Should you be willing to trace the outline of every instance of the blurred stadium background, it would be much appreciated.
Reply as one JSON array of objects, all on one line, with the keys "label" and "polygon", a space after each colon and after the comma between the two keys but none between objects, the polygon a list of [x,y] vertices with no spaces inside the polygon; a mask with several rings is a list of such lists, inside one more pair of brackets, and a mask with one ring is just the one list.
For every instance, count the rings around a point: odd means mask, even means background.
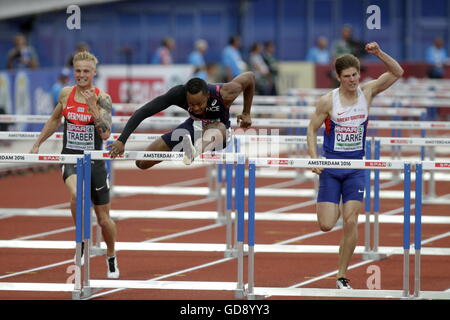
[{"label": "blurred stadium background", "polygon": [[[449,48],[450,24],[450,0],[398,0],[394,1],[358,0],[232,0],[228,1],[180,0],[90,0],[43,0],[37,1],[15,0],[0,0],[0,107],[4,113],[49,114],[54,106],[51,100],[50,91],[60,72],[79,43],[85,42],[100,61],[97,85],[111,94],[115,103],[142,103],[161,93],[174,84],[183,82],[193,75],[193,68],[186,63],[196,39],[205,39],[209,45],[205,57],[206,62],[218,67],[212,82],[221,82],[221,54],[231,35],[241,35],[241,55],[247,62],[251,45],[256,42],[273,41],[276,49],[275,56],[279,63],[278,94],[286,94],[289,88],[327,88],[333,86],[329,74],[330,66],[304,62],[308,49],[313,46],[320,35],[326,37],[330,45],[340,38],[341,27],[346,24],[352,26],[354,38],[364,42],[377,41],[385,51],[401,62],[407,79],[411,77],[423,78],[427,76],[426,51],[436,37],[443,37],[445,50]],[[24,34],[35,49],[39,60],[39,67],[35,69],[15,70],[6,70],[7,53],[13,46],[13,38],[18,33]],[[149,63],[162,38],[171,36],[176,42],[176,49],[172,52],[174,65],[162,68]],[[377,75],[384,69],[374,57],[363,56],[363,78]],[[367,29],[366,21],[370,15],[366,11],[369,5],[378,5],[381,11],[381,29]],[[66,23],[70,15],[66,10],[69,5],[78,5],[81,11],[80,29],[68,30]],[[450,78],[450,67],[445,67],[445,77]],[[39,125],[28,125],[29,130],[39,130]],[[133,88],[130,93],[128,86]]]}]

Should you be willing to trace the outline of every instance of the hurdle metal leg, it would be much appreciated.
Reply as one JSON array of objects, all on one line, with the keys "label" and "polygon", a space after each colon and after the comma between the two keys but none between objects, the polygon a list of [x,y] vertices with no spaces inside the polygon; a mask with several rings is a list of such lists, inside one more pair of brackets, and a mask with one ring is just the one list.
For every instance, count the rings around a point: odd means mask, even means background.
[{"label": "hurdle metal leg", "polygon": [[410,244],[410,196],[411,174],[411,166],[409,163],[405,163],[404,166],[404,210],[403,233],[403,246],[404,250],[403,269],[403,299],[410,299],[409,276]]},{"label": "hurdle metal leg", "polygon": [[83,180],[84,174],[83,159],[79,158],[77,161],[77,184],[76,207],[76,217],[75,221],[76,229],[76,238],[75,271],[75,281],[74,290],[72,293],[72,299],[77,300],[81,299],[82,289],[83,285],[81,275],[81,258],[83,231],[82,222],[83,224]]},{"label": "hurdle metal leg", "polygon": [[239,156],[238,163],[236,167],[236,192],[235,197],[236,201],[237,223],[238,230],[237,235],[237,287],[235,293],[235,298],[242,298],[246,295],[244,281],[243,282],[244,256],[244,227],[245,219],[244,215],[245,203],[245,193],[244,195],[245,187],[245,159],[243,156]]},{"label": "hurdle metal leg", "polygon": [[417,298],[420,296],[421,284],[421,228],[422,206],[422,176],[423,178],[422,169],[422,164],[417,162],[416,167],[416,179],[415,183],[416,187],[415,192],[415,230],[414,234],[415,248],[415,261],[414,284],[414,297]]},{"label": "hurdle metal leg", "polygon": [[[365,252],[363,255],[363,260],[369,260],[370,258],[369,254],[371,250],[370,242],[370,233],[371,229],[370,224],[371,202],[371,170],[365,170],[365,219],[366,217],[364,228],[365,226],[365,237],[364,235]],[[366,152],[365,159],[371,159],[371,141],[366,139]]]}]

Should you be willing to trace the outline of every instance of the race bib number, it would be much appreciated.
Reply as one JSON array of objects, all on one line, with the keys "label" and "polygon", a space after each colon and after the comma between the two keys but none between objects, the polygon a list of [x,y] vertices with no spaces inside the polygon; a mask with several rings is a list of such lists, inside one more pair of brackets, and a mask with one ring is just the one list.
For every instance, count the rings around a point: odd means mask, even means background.
[{"label": "race bib number", "polygon": [[364,128],[363,126],[354,127],[336,126],[335,128],[335,132],[334,151],[354,151],[363,150],[363,146]]},{"label": "race bib number", "polygon": [[95,140],[95,129],[93,125],[79,125],[68,123],[67,126],[67,140],[66,147],[70,149],[77,150],[94,150],[95,146],[94,142]]}]

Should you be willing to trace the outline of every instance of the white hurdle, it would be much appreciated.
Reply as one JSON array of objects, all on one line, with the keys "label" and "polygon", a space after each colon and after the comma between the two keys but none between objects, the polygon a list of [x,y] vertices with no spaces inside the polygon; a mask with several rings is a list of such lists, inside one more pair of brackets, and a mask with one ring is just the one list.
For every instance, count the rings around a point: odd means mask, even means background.
[{"label": "white hurdle", "polygon": [[[248,233],[249,256],[248,269],[248,283],[247,294],[249,299],[256,299],[274,295],[281,296],[349,297],[364,298],[391,298],[404,299],[419,298],[450,299],[450,292],[431,291],[425,292],[420,292],[420,266],[421,244],[421,225],[422,219],[421,215],[422,181],[422,163],[417,163],[416,195],[415,234],[414,252],[415,258],[415,281],[414,296],[410,295],[409,284],[410,227],[410,202],[411,188],[410,184],[411,170],[411,164],[403,161],[357,160],[335,160],[297,159],[249,158],[249,189],[248,208],[249,212]],[[403,290],[346,290],[307,288],[256,287],[254,282],[255,252],[257,248],[254,237],[255,229],[255,208],[256,166],[283,167],[300,167],[313,168],[317,167],[328,168],[342,168],[365,169],[404,170],[405,177],[404,192],[404,204],[403,273]],[[423,169],[450,169],[450,163],[426,162]]]},{"label": "white hurdle", "polygon": [[[1,241],[1,247],[25,248],[34,243],[35,248],[71,249],[76,248],[76,271],[75,284],[29,283],[0,282],[0,290],[36,291],[39,287],[41,291],[71,291],[73,299],[82,299],[91,296],[95,290],[103,288],[125,288],[158,289],[235,291],[237,295],[243,296],[243,292],[236,282],[182,281],[136,281],[118,280],[110,281],[90,279],[90,251],[91,247],[90,190],[90,168],[91,160],[101,160],[110,159],[108,153],[101,151],[95,151],[80,155],[0,154],[0,161],[5,162],[17,161],[22,162],[69,163],[77,163],[77,177],[78,191],[77,202],[76,245],[72,242],[45,242],[37,243],[33,241],[17,242]],[[160,152],[128,151],[115,160],[141,160],[145,159],[179,161],[185,154],[181,152]],[[224,252],[226,248],[225,244],[221,245],[189,244],[168,244],[166,248],[171,251],[220,251]],[[218,154],[212,154],[206,153],[201,155],[198,160],[207,163],[234,163],[237,155],[224,153]],[[153,244],[147,243],[143,246],[135,243],[119,243],[118,249],[126,250],[139,248],[149,250],[161,250],[161,244]],[[81,266],[81,241],[85,243],[85,264]]]}]

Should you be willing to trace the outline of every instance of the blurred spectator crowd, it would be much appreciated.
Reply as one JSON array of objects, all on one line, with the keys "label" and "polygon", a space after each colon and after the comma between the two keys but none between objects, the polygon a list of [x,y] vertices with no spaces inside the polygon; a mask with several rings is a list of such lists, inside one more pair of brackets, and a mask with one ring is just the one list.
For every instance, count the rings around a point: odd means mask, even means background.
[{"label": "blurred spectator crowd", "polygon": [[[275,43],[270,40],[260,43],[252,43],[249,47],[248,52],[243,52],[240,35],[234,35],[229,38],[227,45],[222,49],[221,61],[208,61],[204,58],[208,50],[208,42],[203,39],[199,39],[194,42],[192,52],[182,61],[175,61],[173,54],[176,49],[176,40],[170,36],[162,39],[159,46],[151,55],[149,63],[153,64],[166,65],[177,63],[190,63],[193,67],[192,76],[201,78],[210,82],[227,82],[241,73],[249,70],[254,72],[256,80],[256,94],[261,95],[276,95],[278,71]],[[326,65],[330,66],[329,76],[335,80],[332,64],[335,58],[343,54],[350,53],[361,59],[365,57],[366,53],[364,48],[365,43],[357,39],[353,35],[351,26],[345,24],[340,30],[340,38],[336,39],[329,44],[329,39],[323,36],[316,37],[314,45],[309,48],[304,60],[320,65]],[[13,45],[8,54],[6,64],[7,69],[14,70],[26,68],[39,68],[39,58],[34,48],[28,43],[25,35],[19,34],[13,38]],[[436,37],[425,53],[425,61],[428,66],[428,77],[433,78],[442,78],[444,74],[444,66],[449,65],[449,59],[442,37]],[[70,71],[64,69],[59,76],[58,82],[55,84],[54,95],[58,92],[59,88],[67,82]],[[78,44],[73,53],[89,49],[89,45],[83,42]],[[67,60],[65,68],[72,68],[72,54]]]}]

